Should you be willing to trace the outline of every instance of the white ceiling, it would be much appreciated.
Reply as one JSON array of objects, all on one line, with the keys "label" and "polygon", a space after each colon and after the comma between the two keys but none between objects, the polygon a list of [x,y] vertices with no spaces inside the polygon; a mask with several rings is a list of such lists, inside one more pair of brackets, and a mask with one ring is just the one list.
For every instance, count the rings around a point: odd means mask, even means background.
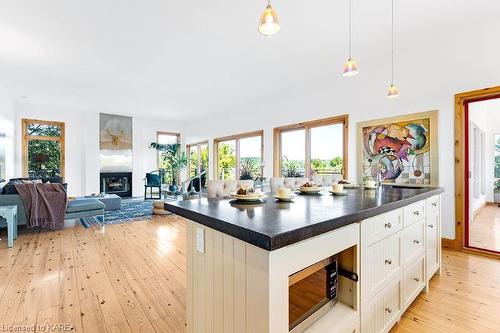
[{"label": "white ceiling", "polygon": [[[265,0],[240,1],[218,0],[1,0],[0,5],[0,81],[15,99],[25,95],[30,103],[67,107],[72,109],[146,115],[176,120],[188,120],[194,117],[233,108],[278,90],[297,85],[325,72],[338,76],[346,56],[347,0],[276,0],[272,2],[281,19],[282,27],[280,34],[271,38],[260,36],[257,31],[257,21],[266,4]],[[461,27],[498,19],[500,1],[486,0],[396,0],[397,43],[400,49],[417,44],[421,38],[446,38],[446,33]],[[367,64],[369,59],[380,58],[390,50],[390,0],[353,0],[353,54],[360,64]]]}]

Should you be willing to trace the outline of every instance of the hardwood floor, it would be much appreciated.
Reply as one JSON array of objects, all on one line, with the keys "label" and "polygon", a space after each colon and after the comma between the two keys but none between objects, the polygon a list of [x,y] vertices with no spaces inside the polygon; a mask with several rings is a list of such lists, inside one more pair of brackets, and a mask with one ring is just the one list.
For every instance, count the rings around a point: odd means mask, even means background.
[{"label": "hardwood floor", "polygon": [[469,237],[469,242],[470,246],[478,248],[496,251],[500,252],[500,208],[496,205],[486,205],[478,212],[470,226]]},{"label": "hardwood floor", "polygon": [[[0,330],[11,325],[24,325],[69,324],[78,332],[185,332],[185,271],[186,263],[185,222],[181,217],[170,216],[155,218],[148,222],[135,222],[93,229],[85,229],[79,225],[56,232],[29,232],[22,230],[13,248],[7,249],[4,229],[0,236]],[[500,332],[500,261],[458,252],[443,250],[443,274],[433,278],[429,295],[421,294],[392,331],[400,333],[413,332]]]}]

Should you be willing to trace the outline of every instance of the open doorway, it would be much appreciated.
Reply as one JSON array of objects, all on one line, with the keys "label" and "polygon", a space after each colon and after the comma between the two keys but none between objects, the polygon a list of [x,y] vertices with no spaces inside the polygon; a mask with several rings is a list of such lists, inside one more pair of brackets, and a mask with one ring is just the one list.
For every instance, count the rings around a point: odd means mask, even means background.
[{"label": "open doorway", "polygon": [[488,96],[481,98],[469,100],[464,102],[465,120],[465,172],[464,177],[466,198],[465,203],[465,236],[464,243],[465,247],[495,253],[500,253],[500,139],[500,96]]}]

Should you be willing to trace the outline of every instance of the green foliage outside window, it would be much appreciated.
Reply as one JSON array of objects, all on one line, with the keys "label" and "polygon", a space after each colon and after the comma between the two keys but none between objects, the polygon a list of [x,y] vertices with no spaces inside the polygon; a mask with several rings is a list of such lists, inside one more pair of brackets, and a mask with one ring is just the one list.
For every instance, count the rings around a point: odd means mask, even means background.
[{"label": "green foliage outside window", "polygon": [[243,180],[256,180],[261,177],[261,159],[257,157],[245,157],[240,159],[240,179]]},{"label": "green foliage outside window", "polygon": [[[61,142],[57,140],[40,140],[32,138],[27,141],[28,165],[28,173],[30,177],[36,177],[61,176]],[[31,137],[47,137],[60,138],[62,134],[61,127],[57,125],[47,124],[32,123],[27,125],[26,134]]]},{"label": "green foliage outside window", "polygon": [[236,160],[235,149],[234,145],[228,144],[223,142],[218,144],[218,167],[220,179],[228,180],[232,180],[235,178],[234,171],[236,167]]}]

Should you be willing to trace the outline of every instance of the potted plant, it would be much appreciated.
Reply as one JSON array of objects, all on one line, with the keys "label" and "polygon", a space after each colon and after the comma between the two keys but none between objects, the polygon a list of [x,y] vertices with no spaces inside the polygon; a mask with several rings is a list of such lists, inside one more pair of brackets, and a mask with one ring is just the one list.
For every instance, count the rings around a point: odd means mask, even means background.
[{"label": "potted plant", "polygon": [[177,182],[180,172],[186,168],[188,163],[188,159],[186,153],[182,149],[181,145],[177,143],[175,144],[160,144],[156,142],[152,142],[149,147],[161,152],[161,158],[164,163],[167,167],[171,173],[171,183],[169,187],[169,191],[173,192],[177,192],[179,189]]}]

